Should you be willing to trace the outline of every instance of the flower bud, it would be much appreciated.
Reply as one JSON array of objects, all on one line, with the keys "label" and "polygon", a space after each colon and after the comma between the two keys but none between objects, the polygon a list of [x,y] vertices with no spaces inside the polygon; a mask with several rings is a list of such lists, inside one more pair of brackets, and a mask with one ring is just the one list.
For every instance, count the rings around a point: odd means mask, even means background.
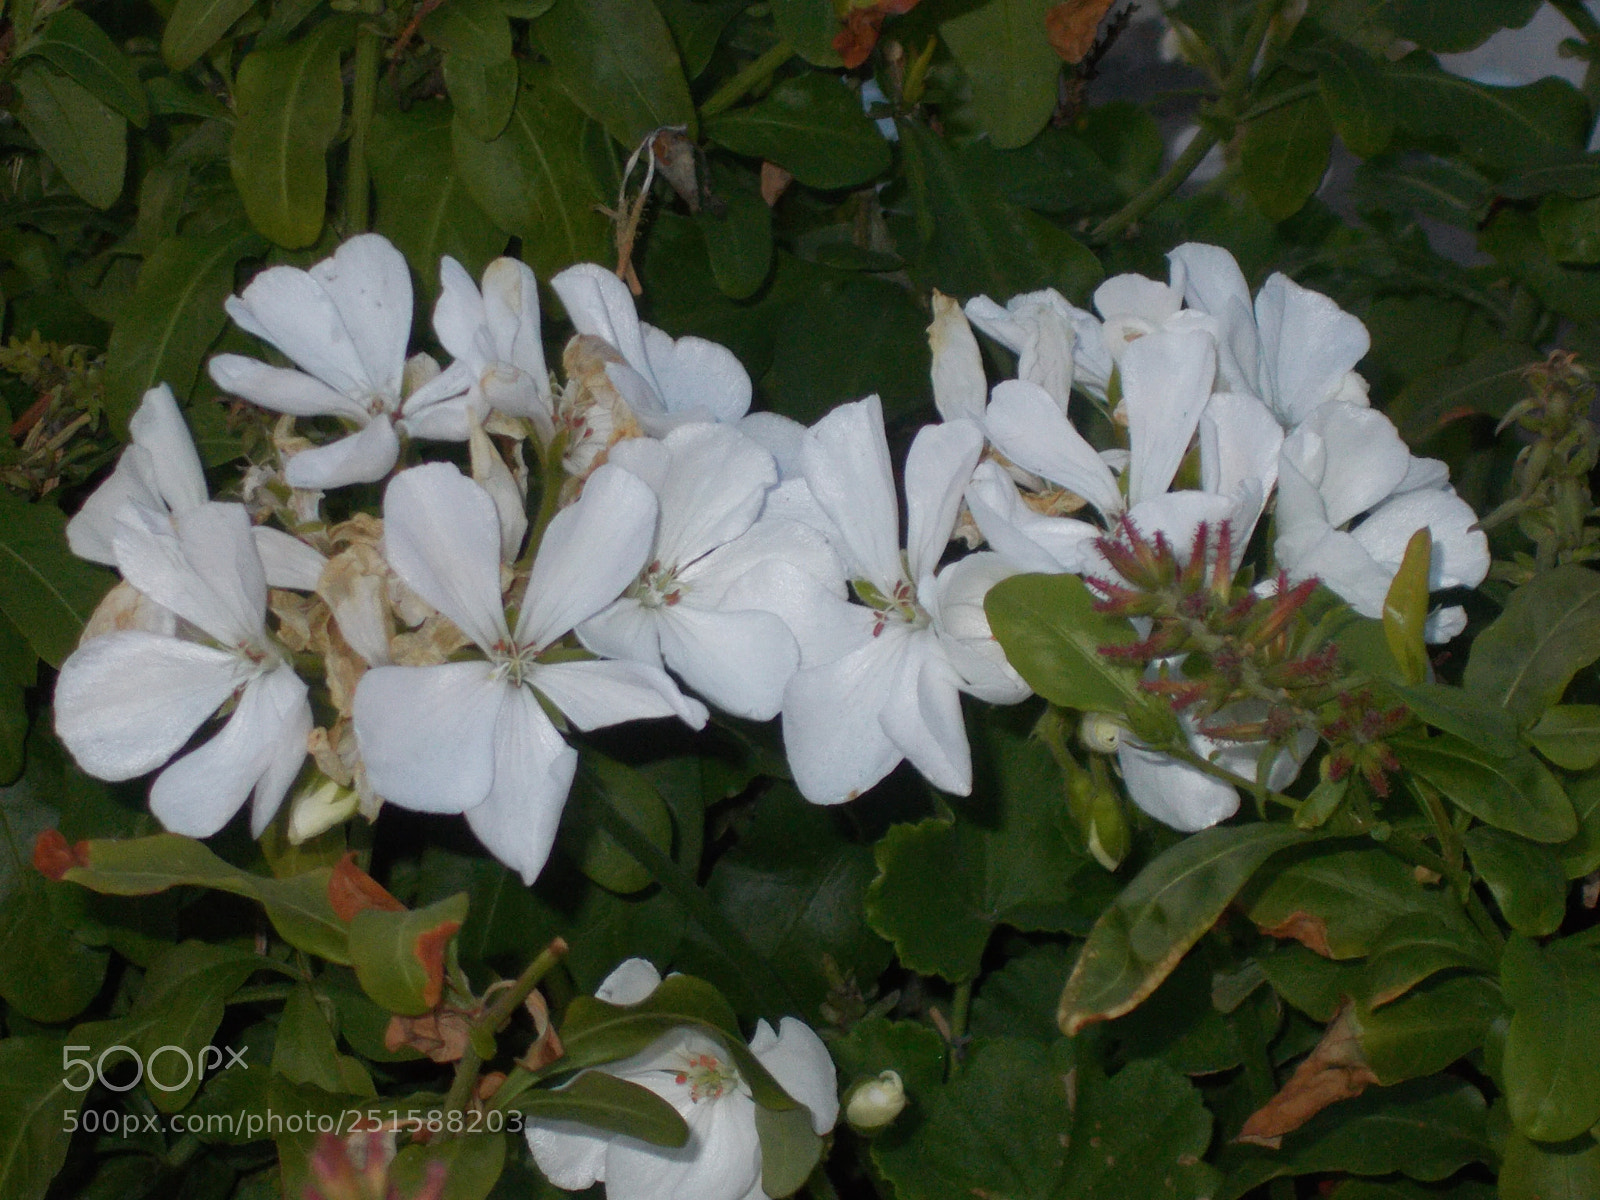
[{"label": "flower bud", "polygon": [[876,1077],[856,1084],[847,1095],[845,1103],[846,1120],[856,1132],[865,1135],[876,1134],[890,1125],[906,1107],[907,1101],[903,1084],[898,1072],[886,1069]]},{"label": "flower bud", "polygon": [[359,806],[360,797],[355,790],[343,787],[333,780],[323,776],[293,799],[290,808],[287,834],[290,845],[299,845],[354,816]]},{"label": "flower bud", "polygon": [[1084,745],[1094,753],[1111,754],[1117,751],[1128,730],[1123,721],[1115,715],[1102,712],[1088,712],[1083,715],[1079,727],[1079,736]]}]

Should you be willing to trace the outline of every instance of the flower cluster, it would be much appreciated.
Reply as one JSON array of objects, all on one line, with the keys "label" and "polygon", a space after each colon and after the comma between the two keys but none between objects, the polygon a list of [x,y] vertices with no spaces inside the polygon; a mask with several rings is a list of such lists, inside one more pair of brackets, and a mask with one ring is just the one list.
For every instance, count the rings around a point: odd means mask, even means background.
[{"label": "flower cluster", "polygon": [[[161,768],[150,803],[168,828],[201,836],[217,831],[253,795],[252,830],[260,834],[304,772],[288,823],[296,839],[382,803],[463,816],[492,853],[531,882],[547,860],[578,760],[569,733],[654,717],[703,726],[711,707],[748,720],[779,718],[795,784],[815,804],[848,802],[907,760],[939,789],[964,795],[973,785],[961,696],[1010,705],[1030,694],[990,632],[983,601],[994,584],[1017,572],[1079,573],[1140,629],[1149,690],[1174,700],[1190,752],[1114,738],[1128,792],[1150,814],[1182,830],[1204,827],[1234,812],[1238,790],[1193,756],[1254,779],[1258,760],[1276,788],[1298,773],[1315,733],[1270,718],[1279,675],[1311,669],[1281,643],[1282,620],[1318,578],[1363,615],[1376,616],[1412,533],[1431,530],[1433,588],[1475,585],[1489,566],[1485,540],[1438,462],[1413,457],[1352,370],[1368,347],[1364,327],[1325,298],[1275,274],[1253,300],[1236,262],[1215,246],[1178,247],[1168,283],[1124,275],[1103,283],[1086,313],[1050,290],[998,302],[934,297],[932,395],[942,419],[914,435],[898,486],[877,397],[844,403],[810,427],[750,409],[752,381],[725,347],[651,328],[616,275],[586,263],[549,281],[575,327],[555,376],[546,365],[536,280],[519,261],[496,259],[477,282],[447,257],[432,326],[450,364],[410,354],[411,280],[403,257],[380,236],[361,235],[309,270],[273,266],[227,303],[232,318],[295,365],[219,354],[209,372],[222,389],[282,415],[273,439],[280,462],[252,466],[237,501],[213,502],[175,400],[163,386],[146,395],[121,461],[68,528],[74,550],[123,574],[62,672],[56,702],[59,734],[86,770],[118,780]],[[1258,525],[1274,500],[1275,598],[1234,583]],[[327,489],[384,481],[381,510],[329,524],[320,505]],[[1219,608],[1244,652],[1178,635],[1193,603]],[[1017,355],[1017,377],[989,387],[974,327]],[[1193,654],[1234,681],[1201,707],[1182,680]],[[1177,606],[1169,615],[1137,608],[1164,554]],[[412,465],[415,440],[464,443],[470,474],[448,460]],[[1429,622],[1437,639],[1461,629],[1461,609],[1440,608]],[[219,712],[228,720],[207,743],[184,752],[194,733]]]}]

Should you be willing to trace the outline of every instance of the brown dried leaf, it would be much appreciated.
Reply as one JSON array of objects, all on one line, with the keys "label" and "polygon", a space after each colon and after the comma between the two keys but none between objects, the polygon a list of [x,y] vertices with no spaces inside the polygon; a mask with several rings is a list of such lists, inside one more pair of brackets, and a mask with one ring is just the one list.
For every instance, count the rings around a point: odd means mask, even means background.
[{"label": "brown dried leaf", "polygon": [[358,912],[371,908],[394,912],[405,911],[405,906],[388,892],[368,874],[355,864],[356,852],[348,852],[335,866],[329,878],[328,889],[329,901],[339,919],[348,923]]},{"label": "brown dried leaf", "polygon": [[1296,1070],[1286,1085],[1263,1107],[1251,1115],[1235,1140],[1276,1149],[1283,1135],[1293,1131],[1329,1105],[1360,1095],[1368,1085],[1380,1082],[1362,1055],[1353,1007],[1347,1002],[1328,1026],[1320,1042]]},{"label": "brown dried leaf", "polygon": [[1275,938],[1296,940],[1324,958],[1335,958],[1328,941],[1328,931],[1325,919],[1298,909],[1276,925],[1259,927],[1262,933]]},{"label": "brown dried leaf", "polygon": [[565,1052],[563,1044],[550,1018],[548,1006],[541,993],[536,990],[528,994],[525,1005],[534,1023],[536,1037],[526,1054],[517,1060],[518,1064],[531,1071],[535,1071],[562,1057]]},{"label": "brown dried leaf", "polygon": [[1065,62],[1074,65],[1083,61],[1093,47],[1099,24],[1116,0],[1062,0],[1048,11],[1045,20],[1047,37],[1052,47]]},{"label": "brown dried leaf", "polygon": [[769,207],[774,207],[793,180],[792,173],[772,162],[764,161],[760,169],[760,193],[763,200]]},{"label": "brown dried leaf", "polygon": [[442,1006],[419,1017],[392,1016],[385,1032],[385,1046],[391,1053],[407,1047],[422,1053],[436,1063],[450,1063],[462,1059],[470,1040],[470,1033],[473,1022],[482,1015],[482,1008],[468,1011]]}]

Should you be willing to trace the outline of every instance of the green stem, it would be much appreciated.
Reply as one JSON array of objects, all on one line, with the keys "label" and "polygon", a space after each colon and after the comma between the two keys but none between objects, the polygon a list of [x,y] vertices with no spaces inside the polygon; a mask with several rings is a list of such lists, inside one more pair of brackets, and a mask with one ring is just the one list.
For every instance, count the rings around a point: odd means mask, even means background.
[{"label": "green stem", "polygon": [[[540,981],[567,953],[568,945],[558,936],[522,973],[512,987],[502,992],[476,1024],[476,1028],[494,1038]],[[473,1038],[469,1038],[465,1052],[458,1064],[452,1085],[444,1103],[445,1112],[466,1110],[483,1061]]]},{"label": "green stem", "polygon": [[964,1037],[968,1026],[973,987],[973,982],[969,979],[957,984],[953,996],[951,1018],[951,1035],[953,1041],[958,1041]]},{"label": "green stem", "polygon": [[794,55],[795,49],[786,41],[780,40],[777,44],[749,64],[724,83],[700,107],[701,118],[712,117],[730,108],[752,90],[767,80]]},{"label": "green stem", "polygon": [[785,985],[743,935],[710,900],[689,873],[641,832],[615,805],[607,789],[597,779],[592,781],[600,802],[595,811],[601,827],[647,870],[659,885],[680,904],[742,974],[762,1011],[772,1016],[803,1011]]},{"label": "green stem", "polygon": [[[1212,123],[1204,123],[1172,167],[1118,211],[1095,228],[1090,235],[1095,242],[1109,240],[1142,218],[1183,183],[1221,138]],[[1230,124],[1237,121],[1239,102],[1250,82],[1252,68],[1270,32],[1271,23],[1283,0],[1257,0],[1256,8],[1239,56],[1232,65],[1213,109],[1216,119]]]},{"label": "green stem", "polygon": [[1313,81],[1277,93],[1255,105],[1238,117],[1239,124],[1246,124],[1276,109],[1318,93],[1320,86],[1319,82]]},{"label": "green stem", "polygon": [[1568,20],[1583,39],[1596,49],[1600,49],[1600,20],[1590,13],[1582,0],[1550,0],[1552,6]]},{"label": "green stem", "polygon": [[[1420,842],[1406,834],[1391,830],[1381,843],[1407,862],[1455,881],[1449,865],[1443,858],[1429,850]],[[1492,946],[1499,949],[1504,947],[1506,939],[1468,880],[1464,892],[1454,889],[1468,916],[1478,930]]]},{"label": "green stem", "polygon": [[[1243,1068],[1254,1106],[1258,1109],[1269,1102],[1278,1090],[1270,1051],[1270,1031],[1266,1029],[1254,998],[1249,998],[1235,1011],[1235,1021],[1244,1054]],[[1268,1190],[1271,1200],[1293,1200],[1294,1190],[1292,1181],[1286,1178],[1273,1181]]]},{"label": "green stem", "polygon": [[346,235],[362,232],[368,228],[370,216],[369,203],[370,183],[367,156],[367,143],[374,110],[380,65],[380,38],[375,30],[364,26],[357,34],[352,91],[352,125],[347,154],[344,206]]},{"label": "green stem", "polygon": [[1210,761],[1186,746],[1179,744],[1162,748],[1161,752],[1181,761],[1225,783],[1248,790],[1263,806],[1268,800],[1277,803],[1291,810],[1298,810],[1300,802],[1280,792],[1270,789],[1259,783],[1236,774]]},{"label": "green stem", "polygon": [[536,554],[545,531],[558,509],[564,472],[563,463],[568,444],[566,433],[558,430],[547,446],[543,447],[539,459],[540,500],[527,543],[526,554],[530,561]]}]

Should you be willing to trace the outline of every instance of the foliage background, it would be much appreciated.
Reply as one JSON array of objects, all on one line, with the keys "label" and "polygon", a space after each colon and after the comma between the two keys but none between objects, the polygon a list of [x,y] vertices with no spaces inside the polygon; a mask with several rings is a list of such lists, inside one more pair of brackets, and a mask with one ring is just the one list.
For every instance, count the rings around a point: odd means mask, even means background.
[{"label": "foliage background", "polygon": [[[1589,154],[1600,76],[1495,89],[1443,72],[1434,59],[1531,19],[1540,0],[1182,0],[1169,6],[1194,68],[1159,106],[1199,125],[1174,164],[1152,112],[1097,91],[1095,61],[1066,65],[1045,37],[1048,0],[924,0],[902,16],[854,5],[857,26],[879,17],[883,37],[858,69],[842,68],[830,0],[152,0],[12,0],[2,11],[0,273],[7,347],[0,357],[0,914],[0,1192],[7,1196],[298,1196],[311,1143],[63,1133],[62,1109],[162,1112],[439,1104],[451,1072],[382,1044],[383,1023],[410,1001],[350,969],[353,934],[325,912],[328,871],[347,849],[426,922],[466,911],[453,952],[473,990],[518,973],[557,934],[573,949],[545,987],[557,1011],[631,953],[711,980],[745,1021],[792,1011],[828,1033],[844,1085],[893,1066],[913,1100],[895,1127],[872,1141],[842,1130],[812,1193],[1017,1197],[1590,1197],[1600,1194],[1600,969],[1592,908],[1600,853],[1599,577],[1589,571],[1593,437],[1580,378],[1559,421],[1495,427],[1535,386],[1524,371],[1559,346],[1591,359],[1600,345],[1600,160]],[[970,801],[934,795],[907,771],[845,810],[810,808],[787,784],[774,730],[725,723],[700,740],[653,729],[591,739],[592,783],[574,794],[557,859],[531,891],[477,849],[458,823],[391,812],[300,846],[228,832],[209,861],[155,840],[140,786],[108,787],[78,773],[50,734],[50,681],[111,576],[66,554],[62,517],[113,459],[143,389],[171,383],[220,487],[270,452],[261,416],[219,403],[201,365],[211,352],[255,347],[225,322],[221,301],[265,263],[310,264],[367,227],[389,236],[414,264],[421,338],[446,252],[476,274],[497,253],[518,253],[544,278],[573,261],[632,262],[648,320],[729,344],[751,371],[760,404],[809,423],[834,404],[876,391],[901,435],[931,417],[925,330],[930,290],[1001,298],[1050,285],[1080,304],[1107,273],[1165,274],[1164,251],[1186,239],[1228,246],[1255,284],[1274,268],[1333,296],[1372,328],[1372,393],[1419,452],[1442,457],[1479,512],[1499,510],[1496,577],[1470,602],[1478,644],[1452,646],[1435,692],[1405,691],[1374,632],[1355,623],[1344,644],[1413,716],[1411,768],[1430,782],[1357,819],[1251,821],[1187,840],[1134,819],[1132,854],[1113,875],[1091,857],[1031,708],[971,714],[980,781]],[[176,1093],[63,1090],[61,1046],[248,1045],[254,1071]],[[1272,1150],[1231,1141],[1339,1017],[1341,996],[1355,1001],[1353,1037],[1378,1086],[1324,1110]],[[450,1196],[548,1194],[517,1138],[410,1146],[396,1178],[447,1158]],[[1062,1037],[1056,999],[1091,930],[1119,969],[1084,1012],[1151,994],[1126,1016]],[[95,844],[100,875],[52,883],[30,868],[30,845],[49,827]],[[663,165],[637,223],[633,150],[664,126]],[[1554,0],[1585,63],[1600,52],[1600,26],[1576,0]],[[1332,155],[1354,168],[1344,217],[1316,197]],[[1213,145],[1225,166],[1206,186],[1179,186]],[[1476,245],[1467,264],[1434,250],[1441,228]],[[858,90],[871,79],[885,99],[867,113]]]}]

